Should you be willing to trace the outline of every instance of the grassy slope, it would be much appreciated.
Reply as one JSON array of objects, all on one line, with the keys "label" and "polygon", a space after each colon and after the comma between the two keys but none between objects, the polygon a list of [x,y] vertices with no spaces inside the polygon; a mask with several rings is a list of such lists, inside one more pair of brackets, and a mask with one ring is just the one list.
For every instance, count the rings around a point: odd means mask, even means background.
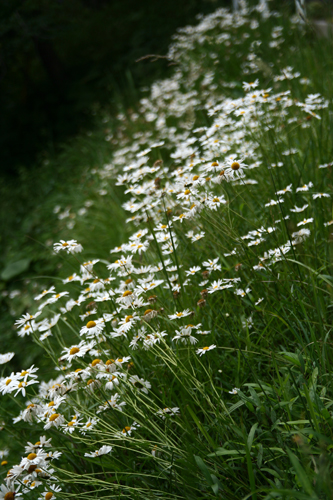
[{"label": "grassy slope", "polygon": [[[331,321],[331,239],[329,231],[323,224],[332,218],[330,201],[321,198],[315,202],[308,194],[296,194],[295,188],[312,180],[316,191],[332,192],[331,169],[319,170],[317,165],[332,161],[332,119],[329,108],[321,111],[321,121],[300,112],[295,105],[296,99],[303,102],[308,93],[319,93],[328,98],[332,95],[332,67],[330,41],[316,40],[311,31],[289,33],[289,25],[280,18],[286,40],[281,46],[279,55],[268,46],[274,21],[262,22],[259,40],[263,43],[254,49],[259,69],[250,78],[260,77],[262,88],[274,86],[274,92],[290,90],[294,99],[292,110],[274,105],[261,116],[252,118],[264,121],[262,128],[246,129],[246,139],[240,142],[226,124],[226,132],[232,137],[233,153],[256,144],[254,157],[260,159],[265,167],[283,160],[285,169],[253,169],[251,175],[261,186],[223,186],[219,192],[228,198],[229,204],[218,214],[205,208],[197,222],[173,223],[179,244],[175,264],[181,263],[187,269],[209,258],[220,257],[223,277],[238,277],[253,290],[243,300],[239,296],[211,294],[204,309],[195,308],[200,289],[197,279],[174,303],[168,291],[159,290],[159,301],[167,314],[188,307],[196,311],[195,322],[212,331],[209,344],[218,344],[217,356],[206,354],[202,361],[181,344],[149,351],[131,351],[137,373],[153,383],[150,400],[127,393],[128,403],[136,400],[139,408],[127,410],[126,417],[140,422],[142,429],[140,440],[126,443],[128,450],[118,450],[119,485],[125,495],[127,486],[135,485],[137,498],[147,498],[147,488],[158,488],[165,499],[177,494],[184,498],[214,498],[216,493],[227,498],[242,498],[251,493],[253,498],[264,498],[268,488],[281,498],[315,498],[320,494],[329,499],[330,451],[332,443],[330,406],[332,399],[330,372],[332,357],[328,340]],[[235,61],[244,61],[252,40],[242,38],[247,28],[229,29],[232,44],[214,44],[219,30],[206,34],[204,45],[184,39],[190,47],[178,49],[178,66],[181,70],[181,91],[197,88],[203,105],[211,98],[218,101],[221,91],[235,98],[244,95],[240,84],[244,77]],[[76,213],[87,198],[95,203],[71,230],[66,227],[59,237],[75,237],[85,246],[85,257],[109,258],[108,249],[124,241],[123,215],[120,209],[121,191],[113,186],[113,170],[108,181],[105,168],[101,173],[89,171],[84,179],[85,192],[71,187],[72,212]],[[294,206],[309,202],[310,206],[306,216],[314,219],[310,237],[290,251],[286,260],[271,266],[261,275],[252,270],[263,250],[260,246],[247,247],[240,237],[251,230],[272,226]],[[177,118],[178,111],[167,110],[169,105],[161,98],[152,101],[154,109],[167,114],[166,127],[177,126],[178,140],[186,141],[188,127],[211,126],[212,120],[198,103],[193,108],[185,99],[178,106],[184,113]],[[142,139],[142,149],[161,137],[143,117],[142,112],[137,119],[130,113],[121,117],[122,123],[113,139],[114,145],[125,148]],[[278,249],[300,228],[296,225],[303,215],[296,215],[291,215],[263,245],[267,251],[274,245]],[[154,410],[160,405],[181,406],[182,418],[174,425],[168,424],[161,435],[161,427],[154,420]],[[170,154],[177,143],[169,138],[165,147],[151,154],[149,165],[162,156],[166,168],[161,185],[177,172]],[[311,80],[310,89],[297,78],[278,83],[271,78],[288,65]],[[265,209],[264,205],[291,182],[294,190],[280,206]],[[186,230],[203,227],[207,237],[192,245],[183,237]],[[156,467],[149,460],[150,448],[155,442],[162,456]],[[128,455],[135,457],[141,448],[145,450],[140,463],[129,467]],[[112,416],[106,423],[111,437],[113,427],[126,424]],[[159,320],[171,335],[175,327],[165,316]],[[101,132],[91,139],[92,147],[105,143]],[[123,149],[124,165],[128,164],[136,154]],[[64,264],[63,277],[78,267],[74,264]],[[234,386],[243,388],[235,399],[227,393]],[[156,249],[146,255],[148,262],[157,262]],[[120,354],[125,347],[118,344],[107,346]],[[125,474],[127,463],[134,482],[128,483]],[[285,150],[295,148],[300,152],[294,155],[284,155]],[[216,64],[205,56],[213,52],[217,53]],[[135,477],[142,470],[147,476],[143,482]],[[181,214],[181,206],[173,205],[173,215]],[[260,306],[254,306],[254,302],[263,296],[265,300]],[[104,267],[98,267],[99,276],[106,277]],[[154,425],[147,425],[144,416],[149,415]],[[107,189],[108,196],[98,195],[99,189]],[[151,229],[143,214],[141,224]],[[99,166],[109,159],[102,153]],[[237,256],[225,257],[236,247]],[[215,68],[211,81],[203,82]],[[220,152],[216,151],[213,159],[221,159]],[[151,467],[155,470],[151,478],[147,474]],[[175,484],[167,471],[173,470]],[[228,86],[228,81],[236,81],[236,85]],[[226,418],[230,411],[234,418]]]}]

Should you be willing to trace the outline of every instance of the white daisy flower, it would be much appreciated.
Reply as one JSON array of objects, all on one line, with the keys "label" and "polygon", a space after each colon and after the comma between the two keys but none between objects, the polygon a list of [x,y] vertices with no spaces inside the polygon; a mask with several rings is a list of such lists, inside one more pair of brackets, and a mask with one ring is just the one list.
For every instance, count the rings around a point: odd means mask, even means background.
[{"label": "white daisy flower", "polygon": [[89,457],[93,458],[104,455],[105,454],[109,454],[112,450],[112,446],[104,445],[100,448],[100,449],[93,452],[87,453],[84,454],[85,457]]},{"label": "white daisy flower", "polygon": [[52,415],[48,417],[46,424],[44,425],[44,429],[48,429],[52,427],[56,427],[57,428],[64,424],[65,420],[64,416],[58,413],[53,413]]},{"label": "white daisy flower", "polygon": [[66,361],[71,362],[73,358],[74,359],[79,358],[77,357],[82,357],[88,352],[96,345],[96,341],[94,340],[93,340],[88,343],[86,341],[82,340],[79,344],[71,346],[71,347],[63,349],[62,353],[65,353],[60,357],[61,361]]},{"label": "white daisy flower", "polygon": [[60,240],[60,243],[55,243],[53,246],[54,251],[57,253],[61,250],[65,250],[68,253],[72,253],[72,254],[81,252],[83,249],[82,245],[78,244],[76,240],[67,240],[69,241]]},{"label": "white daisy flower", "polygon": [[85,335],[89,337],[92,337],[101,333],[103,330],[105,326],[103,319],[96,319],[95,321],[93,320],[88,321],[87,324],[80,329],[80,335]]},{"label": "white daisy flower", "polygon": [[56,493],[63,491],[61,490],[63,489],[59,486],[55,485],[49,485],[47,491],[46,488],[39,498],[39,500],[55,500],[56,498],[55,492]]},{"label": "white daisy flower", "polygon": [[42,313],[39,311],[32,315],[28,313],[24,314],[20,319],[15,322],[15,324],[17,327],[17,328],[21,327],[27,323],[28,322],[30,322],[40,315]]},{"label": "white daisy flower", "polygon": [[313,199],[322,198],[326,198],[330,197],[330,195],[326,193],[315,193],[317,194],[313,194],[312,197]]},{"label": "white daisy flower", "polygon": [[307,224],[313,222],[314,219],[312,218],[308,218],[310,219],[304,219],[298,223],[297,222],[297,226],[299,226]]},{"label": "white daisy flower", "polygon": [[304,184],[303,186],[296,188],[296,193],[300,192],[304,192],[309,191],[309,189],[313,187],[313,183],[310,181],[308,184]]},{"label": "white daisy flower", "polygon": [[233,394],[233,395],[237,394],[240,389],[235,387],[235,389],[234,387],[231,391],[227,391],[230,393],[228,394]]},{"label": "white daisy flower", "polygon": [[195,267],[191,267],[189,270],[185,271],[185,274],[188,276],[193,275],[199,271],[201,270],[200,266],[193,266]]},{"label": "white daisy flower", "polygon": [[197,349],[196,353],[201,356],[207,352],[216,348],[217,346],[213,344],[214,345],[204,347],[199,349]]},{"label": "white daisy flower", "polygon": [[290,209],[291,212],[299,213],[305,210],[305,209],[310,205],[306,204],[304,205],[302,206],[304,207],[300,207],[300,208],[295,205],[293,209]]},{"label": "white daisy flower", "polygon": [[9,353],[1,354],[0,355],[0,365],[4,364],[8,362],[14,357],[15,353],[13,352],[7,352]]},{"label": "white daisy flower", "polygon": [[180,319],[187,316],[191,314],[192,311],[189,309],[184,309],[186,310],[179,312],[174,313],[176,314],[168,315],[169,319],[173,320],[174,319]]},{"label": "white daisy flower", "polygon": [[129,382],[133,384],[135,388],[145,393],[146,394],[148,394],[148,389],[152,388],[150,382],[138,377],[139,376],[135,375],[129,378]]}]

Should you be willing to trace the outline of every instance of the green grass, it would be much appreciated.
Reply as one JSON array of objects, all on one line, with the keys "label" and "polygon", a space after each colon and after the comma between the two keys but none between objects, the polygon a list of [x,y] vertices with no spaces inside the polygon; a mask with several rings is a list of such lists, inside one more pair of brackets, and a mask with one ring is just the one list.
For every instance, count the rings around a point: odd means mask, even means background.
[{"label": "green grass", "polygon": [[[42,329],[37,325],[31,335],[20,340],[24,346],[31,338],[46,354],[36,361],[49,388],[58,382],[65,400],[55,410],[56,392],[36,383],[27,388],[28,397],[6,395],[1,410],[6,423],[4,443],[11,449],[4,472],[20,462],[26,440],[35,442],[44,434],[52,439],[52,450],[63,454],[51,464],[40,459],[38,467],[47,470],[52,464],[54,478],[42,479],[37,494],[50,492],[50,483],[62,486],[58,498],[203,499],[332,499],[332,348],[330,339],[332,320],[332,225],[332,166],[318,167],[332,162],[332,40],[317,39],[310,27],[291,23],[286,14],[266,17],[253,10],[237,19],[224,12],[201,22],[200,27],[179,34],[169,54],[176,70],[170,79],[155,83],[149,95],[134,109],[121,113],[110,137],[113,154],[109,156],[101,126],[84,147],[86,171],[81,191],[74,182],[68,182],[69,198],[57,214],[71,205],[72,218],[54,219],[54,241],[75,239],[84,246],[83,252],[71,255],[61,250],[50,266],[58,265],[61,279],[80,272],[80,263],[99,259],[82,283],[72,278],[66,283],[54,281],[58,293],[68,290],[71,298],[84,297],[82,304],[61,312],[69,297],[64,297],[44,308],[36,321],[62,313],[49,338],[41,340]],[[79,345],[94,325],[87,323],[104,317],[103,334],[92,335],[97,344],[82,357],[75,356]],[[10,422],[35,397],[41,406],[33,422]],[[40,281],[28,294],[29,312],[37,311],[33,297],[45,287]],[[63,419],[64,427],[44,429],[53,411]],[[218,181],[222,169],[235,177],[244,160],[244,178]],[[148,247],[122,265],[137,241]],[[18,479],[27,478],[26,498],[37,498],[36,490],[30,491],[32,479],[22,473]],[[113,451],[101,456],[85,457],[106,444]],[[258,89],[243,91],[242,82],[253,82],[259,78]],[[20,356],[20,371],[32,363],[24,352]],[[98,422],[82,435],[87,418],[98,418]],[[140,153],[153,146],[146,162],[139,166]],[[64,373],[77,384],[74,388],[57,378]],[[132,323],[126,335],[117,335],[118,326]],[[218,268],[207,274],[208,260],[217,259]],[[206,234],[192,244],[187,232]],[[271,37],[273,27],[280,26],[283,36]],[[142,298],[142,303],[131,303],[132,291]],[[105,300],[92,288],[103,285]],[[71,366],[63,357],[65,353],[74,356]],[[304,107],[308,94],[318,94],[315,98]],[[81,210],[86,200],[93,202],[83,214]],[[153,266],[145,273],[135,272],[142,266]],[[96,308],[93,316],[78,317]],[[182,216],[197,207],[193,217]],[[300,214],[293,208],[308,205]],[[56,204],[56,192],[48,202]],[[172,315],[188,310],[184,317]],[[80,334],[80,329],[87,324],[86,333]],[[73,434],[61,430],[75,428]]]}]

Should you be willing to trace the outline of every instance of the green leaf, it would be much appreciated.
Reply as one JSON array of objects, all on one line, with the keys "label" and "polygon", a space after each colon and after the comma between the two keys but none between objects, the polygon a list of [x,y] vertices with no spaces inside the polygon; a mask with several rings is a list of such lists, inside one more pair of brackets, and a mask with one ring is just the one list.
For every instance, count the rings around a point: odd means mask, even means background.
[{"label": "green leaf", "polygon": [[248,436],[247,443],[249,450],[251,450],[252,445],[254,437],[254,435],[259,423],[257,421],[252,427]]},{"label": "green leaf", "polygon": [[26,259],[21,259],[15,262],[12,262],[7,265],[2,271],[0,276],[2,280],[7,281],[8,281],[22,273],[28,269],[30,264],[31,260],[30,258],[24,258]]},{"label": "green leaf", "polygon": [[295,365],[299,367],[301,367],[301,363],[297,354],[289,352],[281,351],[279,354],[283,355],[288,361]]},{"label": "green leaf", "polygon": [[205,477],[210,487],[211,486],[214,484],[214,483],[212,478],[207,467],[201,458],[201,457],[194,455],[195,460],[197,465]]},{"label": "green leaf", "polygon": [[252,398],[258,408],[259,406],[260,408],[261,404],[260,400],[255,390],[251,387],[249,387],[249,390],[251,394]]},{"label": "green leaf", "polygon": [[219,456],[226,455],[245,455],[246,452],[243,450],[229,450],[221,448],[218,448],[215,452],[208,455],[206,456],[209,457]]},{"label": "green leaf", "polygon": [[257,465],[259,469],[261,468],[263,457],[263,448],[262,444],[259,444],[259,448],[257,458]]},{"label": "green leaf", "polygon": [[254,412],[254,406],[251,404],[253,403],[247,402],[245,403],[248,409],[252,412]]},{"label": "green leaf", "polygon": [[[287,447],[287,452],[297,475],[299,481],[301,485],[307,494],[312,495],[314,494],[311,484],[308,477],[306,473],[295,454],[288,448]],[[317,498],[316,494],[313,498]]]},{"label": "green leaf", "polygon": [[300,364],[303,375],[305,372],[305,365],[303,356],[300,354],[299,353],[298,357]]},{"label": "green leaf", "polygon": [[245,441],[245,447],[247,463],[248,472],[250,483],[251,490],[252,494],[252,498],[253,500],[257,500],[255,481],[255,477],[254,475],[253,468],[250,451],[250,448],[248,444],[249,442],[252,444],[254,433],[258,424],[259,423],[257,423],[252,426],[247,441]]},{"label": "green leaf", "polygon": [[216,496],[218,493],[219,489],[222,489],[222,486],[220,482],[216,476],[212,474],[210,474],[209,470],[206,465],[201,458],[201,457],[194,455],[195,460],[197,465],[203,474],[207,482],[212,489]]},{"label": "green leaf", "polygon": [[205,437],[207,440],[213,447],[214,448],[216,447],[216,443],[214,443],[213,439],[210,437],[208,433],[204,428],[195,414],[189,406],[187,406],[187,408],[190,414],[195,422],[197,426],[201,432]]},{"label": "green leaf", "polygon": [[212,486],[212,488],[215,494],[217,494],[219,489],[223,490],[222,485],[218,479],[215,475],[211,474],[211,477],[214,483]]},{"label": "green leaf", "polygon": [[317,385],[318,371],[318,367],[315,367],[312,374],[311,379],[311,381],[310,388],[314,387],[315,389]]},{"label": "green leaf", "polygon": [[282,479],[281,475],[277,474],[279,473],[273,469],[267,468],[263,468],[260,470],[267,472],[275,477],[280,480]]}]

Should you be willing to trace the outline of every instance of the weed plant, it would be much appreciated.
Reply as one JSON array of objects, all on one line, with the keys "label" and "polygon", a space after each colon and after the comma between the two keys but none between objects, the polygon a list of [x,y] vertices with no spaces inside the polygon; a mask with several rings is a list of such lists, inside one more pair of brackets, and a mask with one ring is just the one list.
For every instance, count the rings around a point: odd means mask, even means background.
[{"label": "weed plant", "polygon": [[[309,27],[269,9],[263,0],[257,5],[243,4],[236,15],[223,8],[199,20],[199,24],[179,30],[167,55],[175,70],[172,77],[155,83],[136,109],[118,116],[120,125],[110,139],[116,150],[108,163],[93,172],[95,182],[70,236],[52,245],[55,253],[66,261],[62,269],[69,273],[53,286],[38,293],[35,308],[16,321],[19,338],[30,339],[44,350],[47,364],[5,374],[1,380],[3,430],[23,451],[16,456],[9,447],[1,452],[5,472],[0,497],[9,500],[19,497],[50,500],[55,498],[206,499],[332,499],[332,489],[332,313],[332,83],[331,40],[317,40]],[[105,248],[114,230],[125,236],[105,257]],[[6,353],[0,358],[6,368],[14,353]]]}]

